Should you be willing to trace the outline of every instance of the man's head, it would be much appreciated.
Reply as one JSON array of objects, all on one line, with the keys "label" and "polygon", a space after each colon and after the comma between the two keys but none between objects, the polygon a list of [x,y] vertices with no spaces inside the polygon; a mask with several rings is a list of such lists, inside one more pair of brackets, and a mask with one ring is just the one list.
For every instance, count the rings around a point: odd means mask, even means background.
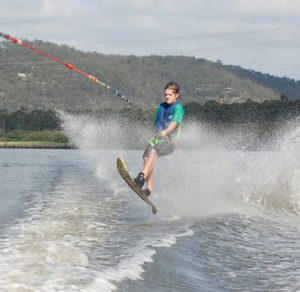
[{"label": "man's head", "polygon": [[177,83],[173,82],[169,82],[165,87],[165,97],[167,104],[174,104],[176,102],[179,95],[179,85]]}]

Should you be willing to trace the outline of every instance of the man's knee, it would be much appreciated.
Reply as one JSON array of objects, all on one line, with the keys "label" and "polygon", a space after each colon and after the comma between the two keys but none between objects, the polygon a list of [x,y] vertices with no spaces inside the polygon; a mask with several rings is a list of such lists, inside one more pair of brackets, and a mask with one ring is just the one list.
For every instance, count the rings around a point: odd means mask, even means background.
[{"label": "man's knee", "polygon": [[153,148],[150,150],[149,157],[151,156],[154,156],[158,154],[156,149],[154,148]]}]

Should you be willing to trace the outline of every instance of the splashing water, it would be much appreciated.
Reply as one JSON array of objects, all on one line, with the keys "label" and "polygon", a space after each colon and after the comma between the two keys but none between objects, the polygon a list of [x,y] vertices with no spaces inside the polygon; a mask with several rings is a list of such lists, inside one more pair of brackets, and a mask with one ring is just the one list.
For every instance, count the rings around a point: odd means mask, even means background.
[{"label": "splashing water", "polygon": [[[2,289],[6,291],[115,291],[148,291],[155,289],[163,292],[166,284],[178,290],[202,291],[209,286],[214,291],[230,289],[240,291],[250,290],[269,291],[287,287],[298,287],[299,271],[298,259],[299,233],[299,170],[299,123],[295,121],[281,128],[271,141],[275,145],[267,151],[267,144],[257,152],[250,146],[257,142],[256,132],[244,127],[222,131],[218,131],[204,124],[186,123],[181,142],[176,153],[159,159],[155,171],[155,186],[153,200],[159,208],[159,213],[153,217],[147,205],[133,195],[118,175],[115,165],[115,157],[123,156],[132,172],[138,171],[142,164],[142,147],[131,151],[129,145],[133,133],[137,133],[139,143],[143,144],[149,135],[143,127],[114,119],[99,120],[92,117],[60,113],[65,131],[71,140],[82,151],[49,151],[7,152],[7,157],[2,157],[2,184],[5,191],[23,195],[24,213],[5,227],[0,241],[2,274],[0,280]],[[22,177],[18,192],[16,179],[10,173]],[[19,203],[19,197],[9,196]]]},{"label": "splashing water", "polygon": [[[155,170],[156,188],[154,196],[164,207],[166,211],[174,212],[181,216],[200,216],[226,212],[234,212],[242,209],[244,205],[254,204],[269,210],[284,210],[285,212],[297,214],[300,212],[300,173],[299,168],[300,124],[297,120],[282,127],[282,131],[278,131],[277,136],[269,140],[270,145],[264,144],[261,151],[247,150],[251,144],[257,143],[255,128],[242,127],[224,131],[215,131],[209,126],[197,123],[186,123],[183,133],[181,142],[175,154],[159,159]],[[138,135],[138,145],[144,145],[149,133],[144,128],[117,120],[99,120],[83,115],[77,116],[64,113],[60,113],[64,129],[72,142],[78,147],[91,155],[98,164],[98,176],[108,174],[112,179],[115,172],[110,172],[107,162],[103,157],[97,157],[97,149],[124,149],[128,148],[128,142],[133,129]],[[132,162],[130,168],[134,171],[138,171],[142,164],[142,159]],[[122,150],[118,153],[122,155]]]}]

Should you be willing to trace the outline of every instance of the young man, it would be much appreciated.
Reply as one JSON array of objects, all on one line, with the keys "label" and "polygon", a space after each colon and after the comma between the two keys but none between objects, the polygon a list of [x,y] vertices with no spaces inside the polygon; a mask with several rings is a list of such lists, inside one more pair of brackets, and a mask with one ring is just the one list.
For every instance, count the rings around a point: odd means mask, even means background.
[{"label": "young man", "polygon": [[143,156],[144,162],[144,167],[142,172],[140,172],[134,180],[137,185],[142,189],[146,180],[147,188],[143,191],[148,197],[153,189],[153,172],[155,163],[158,157],[159,157],[171,154],[174,150],[179,138],[181,124],[184,117],[184,108],[177,100],[179,96],[179,85],[173,82],[169,82],[165,87],[165,102],[162,102],[157,108],[154,121],[155,127],[157,134],[149,139],[148,143]]}]

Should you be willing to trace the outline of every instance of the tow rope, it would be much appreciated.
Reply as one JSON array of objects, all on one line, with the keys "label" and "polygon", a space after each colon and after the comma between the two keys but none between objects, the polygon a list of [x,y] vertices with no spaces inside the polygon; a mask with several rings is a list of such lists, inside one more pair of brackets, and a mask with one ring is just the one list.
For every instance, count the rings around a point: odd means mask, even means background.
[{"label": "tow rope", "polygon": [[27,43],[26,43],[19,39],[6,34],[0,32],[0,36],[15,44],[17,44],[27,48],[54,61],[66,67],[67,69],[72,70],[88,78],[102,87],[113,92],[116,95],[121,98],[126,102],[132,105],[131,101],[118,91],[112,88],[107,84],[93,76],[82,70],[72,64],[66,63],[58,58],[42,50],[32,46]]}]

